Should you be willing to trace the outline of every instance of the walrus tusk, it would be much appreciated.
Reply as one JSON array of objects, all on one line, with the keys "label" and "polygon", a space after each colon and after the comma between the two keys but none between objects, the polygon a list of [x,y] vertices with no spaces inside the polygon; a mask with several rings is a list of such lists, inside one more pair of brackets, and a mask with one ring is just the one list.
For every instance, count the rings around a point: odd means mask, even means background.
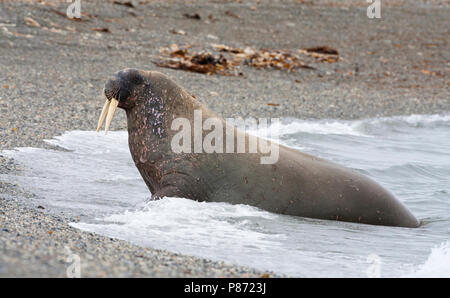
[{"label": "walrus tusk", "polygon": [[107,113],[107,112],[109,108],[110,102],[107,98],[106,101],[104,105],[100,116],[98,122],[97,128],[97,132],[99,132],[105,120]]},{"label": "walrus tusk", "polygon": [[111,123],[113,117],[119,103],[115,98],[112,98],[110,101],[108,112],[107,117],[106,115],[105,133],[106,134],[108,133],[109,127]]}]

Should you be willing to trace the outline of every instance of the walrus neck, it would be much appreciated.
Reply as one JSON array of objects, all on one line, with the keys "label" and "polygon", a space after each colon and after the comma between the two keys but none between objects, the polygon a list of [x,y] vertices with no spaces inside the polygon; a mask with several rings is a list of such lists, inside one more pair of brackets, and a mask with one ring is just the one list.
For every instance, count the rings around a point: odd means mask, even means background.
[{"label": "walrus neck", "polygon": [[158,162],[163,158],[162,151],[155,149],[161,147],[165,147],[165,127],[162,115],[155,118],[155,115],[162,114],[162,110],[160,106],[153,106],[149,101],[148,103],[136,106],[126,110],[128,131],[128,141],[131,155],[136,166],[144,178],[144,180],[152,193],[159,189],[159,177],[161,176],[160,169],[158,169]]},{"label": "walrus neck", "polygon": [[161,158],[160,154],[154,148],[159,144],[166,143],[167,133],[167,126],[164,115],[165,115],[163,101],[159,98],[155,96],[150,96],[132,108],[126,110],[130,151],[132,152],[133,158],[137,166],[140,163],[154,163]]},{"label": "walrus neck", "polygon": [[152,94],[142,102],[132,108],[127,110],[127,116],[128,132],[134,132],[140,129],[144,129],[148,132],[152,131],[156,135],[160,138],[164,137],[167,130],[164,124],[164,104],[162,99]]}]

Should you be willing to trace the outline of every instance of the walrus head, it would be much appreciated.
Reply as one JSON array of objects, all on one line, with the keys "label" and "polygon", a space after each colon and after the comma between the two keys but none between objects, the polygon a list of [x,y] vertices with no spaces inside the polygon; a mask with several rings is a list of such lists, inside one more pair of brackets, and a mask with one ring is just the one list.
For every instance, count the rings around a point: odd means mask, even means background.
[{"label": "walrus head", "polygon": [[104,94],[106,101],[97,124],[97,131],[99,131],[106,119],[105,132],[107,133],[117,107],[124,109],[127,115],[128,130],[141,129],[150,129],[159,138],[166,136],[170,126],[168,117],[164,117],[170,114],[170,119],[181,117],[189,118],[195,109],[202,109],[202,105],[198,101],[185,91],[169,78],[163,74],[155,71],[147,71],[128,68],[115,73],[106,83],[104,89]]},{"label": "walrus head", "polygon": [[105,134],[107,133],[117,107],[127,110],[133,108],[136,104],[138,98],[137,94],[142,94],[143,89],[149,88],[149,82],[145,72],[134,69],[125,69],[118,72],[110,79],[106,82],[104,89],[104,93],[106,100],[99,119],[97,127],[98,132],[101,128],[106,118]]}]

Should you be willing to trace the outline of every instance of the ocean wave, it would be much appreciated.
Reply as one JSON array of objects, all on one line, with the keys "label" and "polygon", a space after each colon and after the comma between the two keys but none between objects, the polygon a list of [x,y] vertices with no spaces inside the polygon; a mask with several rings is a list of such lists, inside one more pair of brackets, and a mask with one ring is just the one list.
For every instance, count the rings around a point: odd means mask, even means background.
[{"label": "ocean wave", "polygon": [[[268,129],[267,135],[290,135],[299,133],[320,134],[327,134],[346,135],[368,137],[375,135],[381,130],[390,130],[394,129],[398,126],[415,127],[425,127],[446,126],[450,126],[450,114],[415,115],[415,114],[407,116],[398,116],[375,118],[370,118],[358,120],[304,120],[292,118],[283,119],[271,125]],[[248,132],[259,135],[258,130],[252,127]]]},{"label": "ocean wave", "polygon": [[160,200],[147,202],[145,206],[136,210],[128,210],[124,212],[109,215],[105,217],[96,219],[97,223],[71,223],[70,225],[76,228],[87,231],[94,232],[148,246],[167,249],[168,244],[172,251],[205,257],[217,258],[217,255],[223,257],[232,252],[236,254],[252,247],[258,247],[262,250],[274,247],[274,238],[284,236],[271,234],[254,222],[260,220],[276,220],[279,216],[247,205],[233,205],[225,203],[211,203],[199,202],[187,199],[168,197]]},{"label": "ocean wave", "polygon": [[405,275],[404,277],[413,278],[450,278],[450,241],[447,241],[438,246],[432,248],[430,254],[425,262],[410,273]]}]

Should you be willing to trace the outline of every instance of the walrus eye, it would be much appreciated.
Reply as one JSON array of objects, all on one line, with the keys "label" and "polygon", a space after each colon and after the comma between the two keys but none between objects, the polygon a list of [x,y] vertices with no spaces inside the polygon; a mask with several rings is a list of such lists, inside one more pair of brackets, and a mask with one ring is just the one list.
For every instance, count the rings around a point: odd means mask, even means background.
[{"label": "walrus eye", "polygon": [[143,78],[138,74],[139,75],[135,75],[133,78],[133,83],[137,85],[142,83],[143,82]]}]

